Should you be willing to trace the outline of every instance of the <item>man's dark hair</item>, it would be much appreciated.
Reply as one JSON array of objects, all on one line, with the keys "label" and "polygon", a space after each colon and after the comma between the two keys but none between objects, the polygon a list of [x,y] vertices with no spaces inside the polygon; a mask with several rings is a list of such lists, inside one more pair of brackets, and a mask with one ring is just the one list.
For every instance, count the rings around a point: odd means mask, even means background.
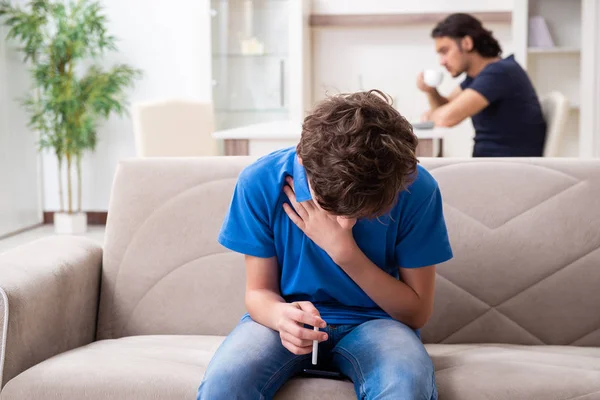
[{"label": "man's dark hair", "polygon": [[297,148],[298,155],[302,161],[317,202],[323,209],[335,215],[353,218],[381,216],[392,208],[400,191],[404,190],[415,177],[417,164],[416,149],[418,141],[410,123],[392,106],[390,97],[377,90],[337,95],[330,97],[316,105],[312,113],[305,118],[302,128],[301,138]]},{"label": "man's dark hair", "polygon": [[458,41],[466,36],[470,36],[473,42],[474,50],[484,57],[497,57],[501,55],[502,50],[497,40],[493,37],[492,32],[484,28],[481,22],[476,18],[471,15],[462,13],[457,13],[448,16],[435,27],[430,35],[434,38],[449,37]]}]

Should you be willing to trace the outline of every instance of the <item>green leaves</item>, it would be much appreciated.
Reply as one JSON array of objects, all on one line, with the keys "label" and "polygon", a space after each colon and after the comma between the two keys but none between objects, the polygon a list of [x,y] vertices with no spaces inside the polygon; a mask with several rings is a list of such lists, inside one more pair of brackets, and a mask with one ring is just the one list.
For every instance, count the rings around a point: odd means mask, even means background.
[{"label": "green leaves", "polygon": [[0,17],[4,17],[6,26],[10,27],[7,38],[12,39],[16,39],[22,43],[22,50],[25,62],[35,58],[40,51],[44,41],[43,32],[43,28],[47,22],[47,1],[43,0],[37,0],[32,2],[31,7],[31,12],[29,13],[16,6],[12,6],[8,0],[2,0],[0,3]]},{"label": "green leaves", "polygon": [[106,32],[107,19],[99,2],[94,0],[75,0],[68,3],[60,0],[30,0],[25,7],[13,6],[9,0],[0,0],[0,18],[9,29],[8,37],[21,43],[25,61],[31,65],[31,71],[36,93],[28,96],[22,103],[30,115],[29,126],[41,133],[40,148],[53,148],[59,154],[81,155],[85,151],[94,151],[97,141],[97,125],[112,114],[122,115],[126,109],[126,90],[134,86],[134,81],[141,76],[141,72],[127,65],[118,65],[106,70],[95,64],[85,70],[82,65],[92,63],[107,51],[116,50],[115,38]]},{"label": "green leaves", "polygon": [[[0,0],[0,19],[9,29],[7,37],[20,43],[25,63],[29,63],[34,89],[22,102],[30,117],[29,126],[40,134],[39,148],[53,151],[57,158],[60,172],[63,159],[66,160],[67,171],[68,209],[71,213],[71,184],[70,175],[71,159],[76,161],[78,182],[81,183],[81,156],[86,151],[94,151],[98,140],[97,125],[112,114],[122,115],[126,109],[126,91],[133,86],[135,80],[141,76],[141,72],[127,65],[117,65],[107,70],[94,63],[107,51],[116,51],[115,38],[107,33],[107,20],[99,2],[94,0],[74,0],[67,4],[65,0],[30,0],[25,7],[13,6],[9,0]],[[62,211],[62,177],[59,176],[59,190]],[[79,186],[79,210],[81,206],[81,187]],[[82,66],[92,64],[86,71]]]},{"label": "green leaves", "polygon": [[126,65],[117,65],[110,70],[105,72],[96,66],[92,67],[80,82],[81,95],[90,108],[90,112],[102,116],[106,118],[112,112],[122,115],[125,101],[123,88],[129,87],[133,86],[134,80],[140,76],[140,72]]}]

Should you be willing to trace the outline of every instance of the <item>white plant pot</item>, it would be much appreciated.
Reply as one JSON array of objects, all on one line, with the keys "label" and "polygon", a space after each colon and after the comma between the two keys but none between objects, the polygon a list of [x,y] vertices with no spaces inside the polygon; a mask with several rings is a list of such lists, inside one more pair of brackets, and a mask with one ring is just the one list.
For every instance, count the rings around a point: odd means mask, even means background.
[{"label": "white plant pot", "polygon": [[54,222],[55,232],[58,234],[76,235],[83,234],[87,231],[87,213],[72,213],[74,214],[56,212],[54,215]]}]

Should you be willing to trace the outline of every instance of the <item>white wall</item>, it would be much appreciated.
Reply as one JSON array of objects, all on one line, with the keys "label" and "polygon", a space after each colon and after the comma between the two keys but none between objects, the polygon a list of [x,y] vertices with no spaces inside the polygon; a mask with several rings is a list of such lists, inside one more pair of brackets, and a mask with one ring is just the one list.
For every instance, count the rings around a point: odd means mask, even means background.
[{"label": "white wall", "polygon": [[[428,107],[425,95],[417,89],[415,83],[418,72],[425,68],[438,67],[438,60],[430,34],[432,26],[426,25],[413,25],[397,28],[319,28],[313,30],[313,100],[321,100],[327,92],[333,93],[375,88],[380,89],[392,96],[398,110],[411,121],[419,120],[420,116]],[[473,143],[472,138],[474,134],[470,120],[459,125],[453,134],[444,141],[444,156],[465,157],[471,156]],[[511,26],[507,24],[485,24],[500,41],[506,56],[513,51],[511,36]],[[444,94],[448,94],[462,79],[453,80],[444,70],[445,78],[440,90]]]},{"label": "white wall", "polygon": [[38,165],[39,160],[35,134],[27,128],[28,117],[20,105],[18,98],[23,98],[30,85],[27,72],[23,67],[21,56],[16,49],[16,44],[5,42],[6,31],[3,27],[0,31],[0,236],[26,228],[41,222],[41,216]]},{"label": "white wall", "polygon": [[[108,66],[122,61],[142,70],[144,74],[129,97],[130,103],[175,97],[206,101],[211,98],[210,77],[210,20],[208,0],[146,0],[142,1],[128,0],[102,0],[109,20],[109,33],[118,37],[119,53],[107,56],[104,63]],[[99,140],[96,152],[85,157],[83,179],[83,209],[87,211],[94,210],[107,210],[114,172],[119,160],[135,156],[135,148],[130,117],[119,118],[113,117],[99,129]],[[44,210],[58,210],[59,204],[56,159],[50,155],[44,155]]]}]

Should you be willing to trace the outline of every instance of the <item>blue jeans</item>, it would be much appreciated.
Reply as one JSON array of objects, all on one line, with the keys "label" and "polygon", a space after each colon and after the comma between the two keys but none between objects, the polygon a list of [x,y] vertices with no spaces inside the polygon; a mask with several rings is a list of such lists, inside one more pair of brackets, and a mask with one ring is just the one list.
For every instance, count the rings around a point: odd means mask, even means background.
[{"label": "blue jeans", "polygon": [[437,394],[432,361],[415,331],[399,322],[391,319],[376,319],[357,325],[328,325],[324,330],[328,335],[328,340],[319,344],[318,365],[312,367],[311,354],[298,356],[291,353],[281,343],[279,333],[253,321],[250,317],[246,316],[224,341],[211,360],[197,394],[197,400],[255,400],[272,399],[279,388],[288,380],[306,368],[314,368],[339,371],[353,382],[358,399],[397,400],[437,400]]}]

